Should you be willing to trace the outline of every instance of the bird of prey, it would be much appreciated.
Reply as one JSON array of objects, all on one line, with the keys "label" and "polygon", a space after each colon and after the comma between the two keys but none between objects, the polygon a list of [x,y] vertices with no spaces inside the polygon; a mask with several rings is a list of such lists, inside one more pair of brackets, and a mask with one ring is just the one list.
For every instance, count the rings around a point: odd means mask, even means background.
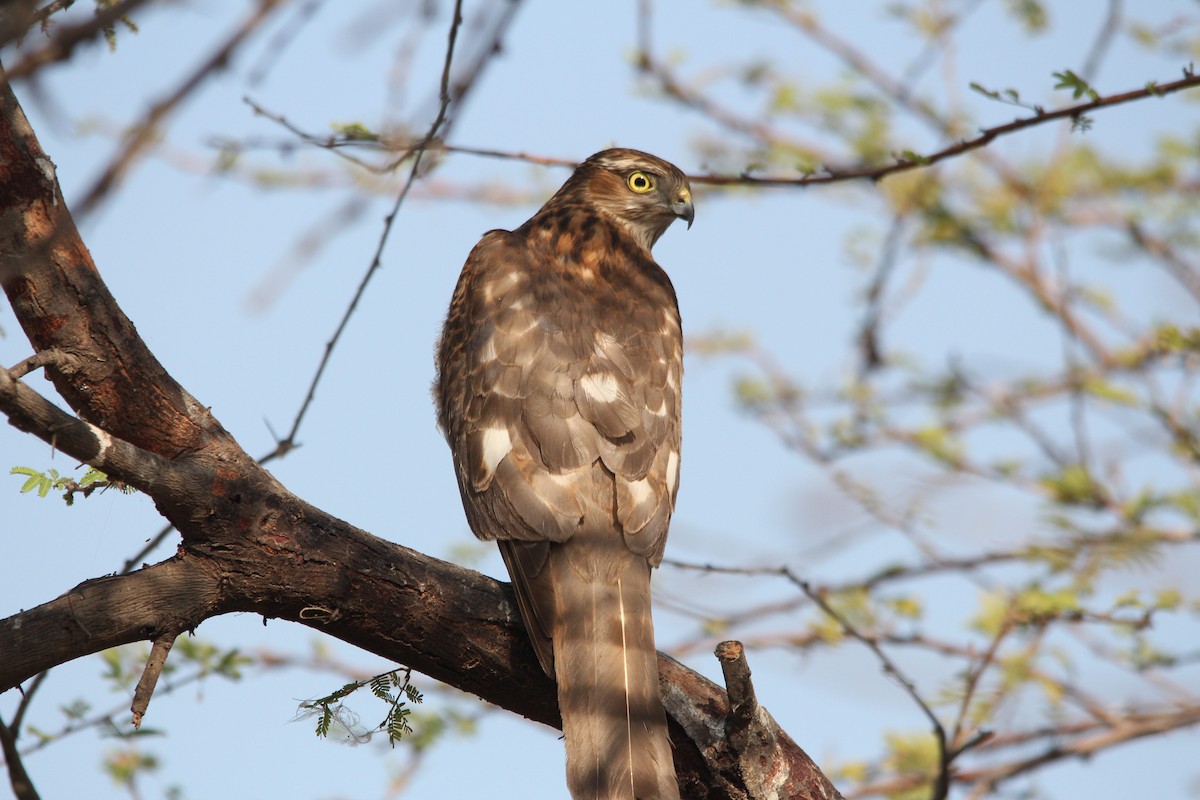
[{"label": "bird of prey", "polygon": [[514,231],[488,231],[468,257],[457,284],[438,346],[435,393],[440,425],[449,443],[468,524],[479,539],[497,541],[514,586],[519,609],[542,668],[556,680],[565,739],[568,787],[574,800],[677,800],[679,793],[659,692],[650,598],[650,573],[661,561],[678,487],[681,431],[682,334],[677,301],[670,279],[652,258],[651,248],[676,218],[693,222],[694,212],[688,178],[671,163],[632,149],[609,149],[589,157],[534,216]]}]

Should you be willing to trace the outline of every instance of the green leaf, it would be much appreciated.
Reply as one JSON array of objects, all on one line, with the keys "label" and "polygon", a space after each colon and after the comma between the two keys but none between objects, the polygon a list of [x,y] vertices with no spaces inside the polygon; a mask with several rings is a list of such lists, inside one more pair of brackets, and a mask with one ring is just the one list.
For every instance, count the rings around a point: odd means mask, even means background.
[{"label": "green leaf", "polygon": [[1056,89],[1066,89],[1072,92],[1073,99],[1078,99],[1086,95],[1093,101],[1099,100],[1100,96],[1085,80],[1069,69],[1062,72],[1056,72],[1051,75],[1059,81],[1054,87]]},{"label": "green leaf", "polygon": [[914,430],[911,434],[912,439],[915,444],[937,460],[951,466],[960,463],[962,459],[962,447],[954,438],[951,432],[945,428],[936,426],[929,426]]},{"label": "green leaf", "polygon": [[322,706],[322,713],[318,718],[316,729],[316,735],[319,737],[327,737],[332,721],[332,712],[328,705]]},{"label": "green leaf", "polygon": [[1043,3],[1036,0],[1006,0],[1009,11],[1023,26],[1029,34],[1036,34],[1044,31],[1048,25],[1048,16]]},{"label": "green leaf", "polygon": [[107,481],[107,475],[103,472],[94,468],[89,468],[78,482],[81,488],[85,488],[94,483]]},{"label": "green leaf", "polygon": [[974,91],[991,99],[997,100],[1001,100],[1000,92],[987,89],[977,82],[969,82],[969,88]]},{"label": "green leaf", "polygon": [[923,156],[911,150],[906,149],[900,152],[900,160],[902,161],[914,163],[923,166],[927,166],[932,163],[931,159],[925,156]]},{"label": "green leaf", "polygon": [[1128,406],[1135,406],[1139,402],[1137,397],[1131,390],[1107,382],[1100,378],[1091,378],[1084,383],[1083,390],[1094,396],[1118,404]]}]

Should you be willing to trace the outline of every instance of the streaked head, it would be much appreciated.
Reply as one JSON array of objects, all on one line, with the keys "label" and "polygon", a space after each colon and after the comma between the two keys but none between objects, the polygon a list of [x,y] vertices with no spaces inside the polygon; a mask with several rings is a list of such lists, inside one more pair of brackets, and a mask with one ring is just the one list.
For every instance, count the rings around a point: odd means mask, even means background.
[{"label": "streaked head", "polygon": [[676,218],[687,220],[689,229],[694,219],[694,210],[689,182],[685,174],[673,164],[641,151],[623,148],[613,148],[596,153],[581,164],[566,185],[582,185],[594,207],[620,222],[648,251]]}]

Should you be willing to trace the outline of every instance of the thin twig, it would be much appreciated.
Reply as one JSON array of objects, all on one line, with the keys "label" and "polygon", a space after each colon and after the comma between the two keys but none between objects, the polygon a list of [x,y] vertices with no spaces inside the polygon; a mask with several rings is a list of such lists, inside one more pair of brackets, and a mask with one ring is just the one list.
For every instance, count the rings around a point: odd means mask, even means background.
[{"label": "thin twig", "polygon": [[25,767],[16,743],[19,730],[17,726],[7,725],[0,719],[0,751],[3,755],[10,786],[16,800],[40,800],[40,797]]},{"label": "thin twig", "polygon": [[1081,69],[1080,76],[1089,83],[1093,81],[1097,74],[1101,63],[1108,52],[1114,39],[1121,26],[1123,0],[1109,0],[1107,12],[1099,30]]},{"label": "thin twig", "polygon": [[800,579],[788,570],[787,577],[816,605],[828,616],[840,625],[846,633],[866,646],[876,656],[886,673],[895,678],[930,722],[938,749],[939,768],[931,795],[931,800],[944,800],[948,796],[951,777],[950,770],[952,756],[948,753],[946,731],[939,719],[922,697],[911,680],[898,668],[874,638],[864,635],[843,615],[826,602],[819,592],[814,591],[808,582]]},{"label": "thin twig", "polygon": [[32,8],[33,2],[25,2],[26,8],[13,8],[17,3],[9,3],[10,8],[4,14],[0,14],[0,48],[15,41],[19,44],[26,34],[36,25],[46,26],[51,16],[66,10],[74,4],[75,0],[54,0],[43,7],[36,9]]},{"label": "thin twig", "polygon": [[822,172],[796,177],[773,176],[704,174],[690,176],[691,182],[716,186],[729,186],[792,187],[834,183],[856,180],[878,181],[885,177],[919,168],[924,168],[986,147],[998,138],[1054,121],[1079,118],[1091,112],[1151,97],[1159,97],[1200,86],[1200,78],[1190,67],[1183,70],[1185,78],[1164,84],[1152,84],[1144,88],[1113,95],[1051,111],[1038,111],[1034,116],[1017,119],[1005,124],[981,129],[979,135],[914,159],[898,158],[895,163],[879,166],[827,169]]},{"label": "thin twig", "polygon": [[401,207],[420,173],[420,164],[429,144],[435,140],[447,118],[448,108],[451,102],[450,87],[450,75],[457,36],[462,23],[462,0],[456,0],[442,74],[440,94],[441,102],[436,116],[423,140],[424,144],[416,147],[408,177],[385,221],[371,261],[332,336],[325,346],[323,354],[301,405],[286,436],[278,442],[275,451],[265,456],[259,463],[266,463],[278,455],[282,455],[295,446],[296,436],[306,414],[315,396],[316,390],[339,340],[355,311],[372,277],[382,265],[382,253]]},{"label": "thin twig", "polygon": [[36,693],[48,675],[48,671],[44,671],[33,678],[28,687],[21,690],[21,698],[10,723],[6,724],[0,718],[0,746],[9,777],[9,783],[17,800],[39,800],[39,795],[26,770],[17,745],[25,715]]},{"label": "thin twig", "polygon": [[136,686],[130,709],[132,716],[132,724],[135,729],[139,729],[160,676],[165,665],[170,651],[177,637],[175,632],[162,635],[154,639],[151,651],[141,676]]},{"label": "thin twig", "polygon": [[69,59],[77,46],[85,42],[91,41],[112,29],[125,17],[147,2],[147,0],[124,0],[98,10],[94,16],[86,22],[74,25],[62,25],[52,39],[40,48],[28,54],[6,71],[7,79],[11,81],[31,75],[38,70],[49,64]]},{"label": "thin twig", "polygon": [[110,161],[107,167],[75,207],[76,218],[86,215],[103,199],[127,171],[134,160],[155,137],[163,120],[194,92],[201,82],[213,72],[226,66],[240,45],[264,23],[281,0],[259,0],[256,7],[218,49],[206,59],[170,94],[158,102],[154,103],[120,150]]}]

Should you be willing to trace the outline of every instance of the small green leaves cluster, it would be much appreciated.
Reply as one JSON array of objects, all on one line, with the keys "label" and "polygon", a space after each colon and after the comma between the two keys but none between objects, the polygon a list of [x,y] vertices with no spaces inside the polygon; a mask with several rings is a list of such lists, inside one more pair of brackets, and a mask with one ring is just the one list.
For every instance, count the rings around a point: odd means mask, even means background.
[{"label": "small green leaves cluster", "polygon": [[1004,0],[1010,14],[1018,20],[1028,33],[1037,34],[1045,31],[1049,23],[1049,18],[1044,4],[1038,0]]},{"label": "small green leaves cluster", "polygon": [[[822,598],[838,616],[860,633],[867,636],[876,636],[906,628],[923,618],[925,611],[921,598],[914,594],[900,593],[875,596],[863,588],[856,587],[845,590],[827,594]],[[848,633],[842,622],[821,611],[814,615],[808,627],[810,635],[827,644],[838,644],[846,640]]]},{"label": "small green leaves cluster", "polygon": [[[335,724],[344,729],[356,740],[370,739],[370,733],[376,730],[386,732],[390,744],[394,747],[397,742],[414,732],[409,719],[411,712],[408,703],[419,704],[423,702],[423,695],[411,682],[411,670],[406,668],[382,673],[366,680],[349,682],[328,695],[301,704],[300,708],[303,713],[316,715],[317,720],[315,732],[318,737],[327,737]],[[342,701],[364,687],[368,688],[374,697],[386,704],[388,708],[384,719],[373,730],[364,735],[354,731],[357,716],[350,712]]]},{"label": "small green leaves cluster", "polygon": [[969,88],[977,93],[996,101],[1032,110],[1039,110],[1037,107],[1026,103],[1021,100],[1019,92],[1016,89],[1009,87],[1002,90],[995,90],[989,89],[976,82],[969,82]]},{"label": "small green leaves cluster", "polygon": [[1053,73],[1053,77],[1059,81],[1053,87],[1057,90],[1065,89],[1071,91],[1073,100],[1077,100],[1085,96],[1093,102],[1100,99],[1099,93],[1092,88],[1089,83],[1069,69]]},{"label": "small green leaves cluster", "polygon": [[156,771],[160,766],[160,762],[157,756],[142,751],[135,747],[127,747],[109,753],[104,762],[104,769],[112,780],[130,792],[136,798],[138,794],[136,786],[138,778],[144,774]]},{"label": "small green leaves cluster", "polygon": [[18,466],[10,470],[11,475],[23,475],[26,479],[21,488],[21,494],[36,491],[39,497],[45,498],[52,492],[61,492],[64,500],[68,506],[73,505],[76,494],[82,494],[86,499],[95,491],[114,487],[127,494],[136,492],[131,486],[115,481],[111,481],[105,473],[90,467],[79,480],[72,477],[60,475],[56,469],[41,471],[30,467]]}]

